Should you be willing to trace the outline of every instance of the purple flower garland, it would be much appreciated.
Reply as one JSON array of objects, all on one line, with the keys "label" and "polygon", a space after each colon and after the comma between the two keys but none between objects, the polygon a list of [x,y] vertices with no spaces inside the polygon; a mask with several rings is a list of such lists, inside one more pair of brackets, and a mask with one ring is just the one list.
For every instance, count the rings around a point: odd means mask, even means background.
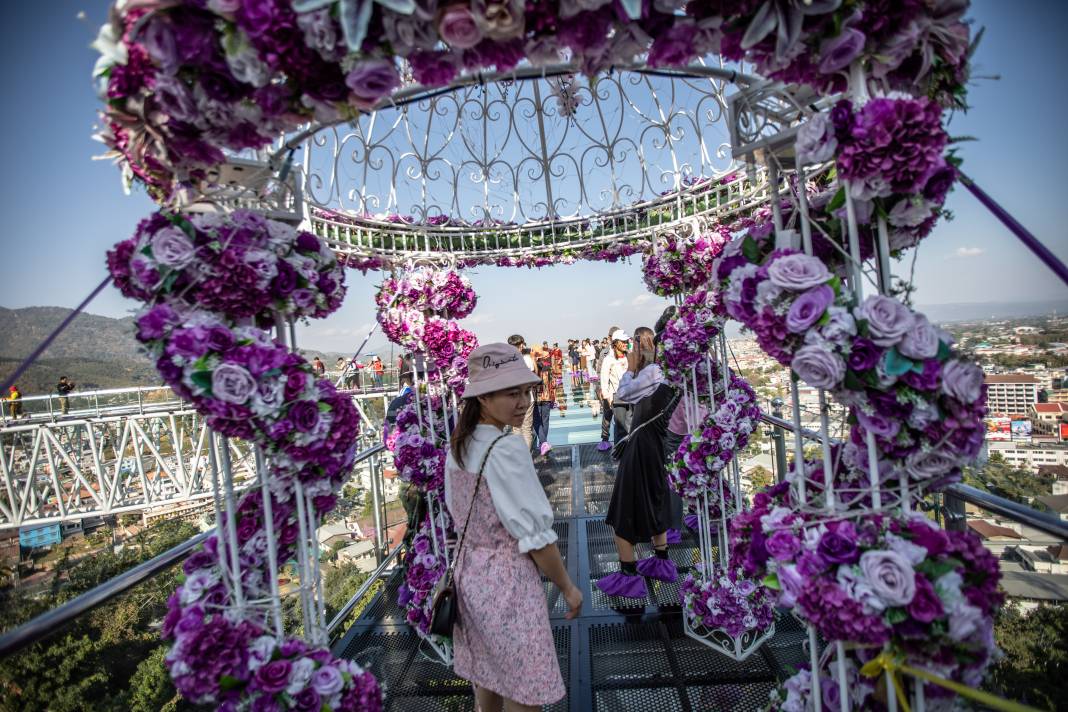
[{"label": "purple flower garland", "polygon": [[404,583],[398,588],[398,602],[406,611],[406,620],[423,637],[428,637],[433,602],[431,594],[435,586],[447,570],[446,560],[442,553],[445,549],[447,540],[455,535],[452,523],[446,511],[442,508],[439,521],[433,526],[429,516],[425,518],[405,555],[406,566]]},{"label": "purple flower garland", "polygon": [[730,237],[717,233],[689,237],[681,237],[671,233],[657,238],[652,252],[643,259],[643,278],[648,289],[659,296],[669,296],[691,292],[699,288],[706,282],[713,261],[719,254]]},{"label": "purple flower garland", "polygon": [[907,476],[912,485],[924,488],[942,487],[960,477],[960,467],[975,458],[982,445],[985,389],[980,368],[953,349],[950,336],[892,297],[874,294],[855,306],[839,280],[820,259],[791,250],[775,250],[764,257],[750,236],[736,239],[713,268],[722,285],[726,312],[754,331],[760,346],[807,383],[828,390],[850,408],[851,438],[844,457],[849,467],[867,474],[869,466],[865,442],[871,432],[880,454],[880,480]]},{"label": "purple flower garland", "polygon": [[[295,486],[299,480],[317,515],[331,511],[354,459],[360,419],[350,399],[337,393],[328,381],[317,381],[309,364],[254,325],[234,325],[234,321],[269,320],[274,308],[285,317],[323,315],[336,306],[343,291],[343,273],[315,237],[239,212],[232,216],[190,220],[159,213],[141,224],[134,238],[119,244],[107,255],[115,286],[150,305],[136,318],[137,338],[148,348],[164,381],[205,416],[210,427],[224,435],[253,440],[267,456],[273,532],[280,562],[293,557],[299,535]],[[275,639],[261,615],[237,607],[228,587],[219,540],[214,536],[185,561],[183,582],[169,600],[162,636],[174,642],[165,659],[177,689],[192,702],[235,710],[245,705],[267,709],[378,710],[382,705],[376,680],[353,662],[334,658],[326,648],[312,648],[299,639]],[[268,596],[267,531],[263,495],[258,489],[240,497],[234,516],[243,590],[253,599]],[[222,273],[226,266],[250,279],[240,301],[227,291],[242,288]],[[278,289],[277,279],[287,265],[293,267],[293,290]],[[309,290],[309,299],[292,299],[295,289]]]},{"label": "purple flower garland", "polygon": [[[658,341],[659,359],[668,382],[678,386],[688,382],[691,368],[696,366],[702,371],[706,370],[702,363],[710,351],[723,326],[723,318],[719,315],[718,292],[702,289],[686,297],[673,318],[668,321]],[[709,363],[715,380],[719,375],[718,363]],[[701,373],[705,378],[707,382],[707,373]]]},{"label": "purple flower garland", "polygon": [[680,594],[684,612],[693,628],[700,630],[721,630],[736,639],[751,631],[762,632],[767,630],[774,621],[774,605],[775,597],[766,587],[741,577],[734,571],[725,571],[716,566],[708,576],[704,575],[699,564],[696,577],[693,573],[688,574],[682,584]]},{"label": "purple flower garland", "polygon": [[511,71],[523,58],[537,65],[556,62],[564,51],[591,77],[611,67],[628,65],[645,55],[650,66],[675,68],[714,52],[731,61],[751,61],[764,76],[830,93],[842,90],[849,65],[865,63],[874,77],[895,89],[933,98],[940,105],[961,106],[968,73],[969,28],[962,18],[966,2],[948,12],[922,3],[892,3],[882,0],[845,4],[826,0],[769,12],[763,3],[744,3],[725,12],[715,4],[689,4],[681,14],[655,3],[641,3],[634,13],[615,3],[599,1],[546,5],[517,2],[453,2],[433,13],[396,11],[399,6],[374,2],[367,13],[332,12],[329,7],[298,13],[290,0],[263,0],[255,3],[225,2],[114,6],[94,46],[102,53],[94,72],[103,106],[102,137],[130,179],[140,179],[156,198],[167,199],[177,182],[204,177],[204,170],[224,161],[224,152],[263,148],[278,135],[310,121],[335,122],[369,110],[402,86],[397,57],[403,57],[415,81],[427,86],[445,86],[464,72]]},{"label": "purple flower garland", "polygon": [[779,591],[778,605],[793,608],[827,640],[842,640],[878,648],[888,644],[912,659],[936,665],[942,674],[971,686],[978,685],[995,649],[993,638],[993,618],[1005,599],[997,587],[1000,576],[997,560],[971,532],[944,531],[921,514],[892,517],[874,515],[858,520],[836,520],[818,523],[781,507],[761,517],[770,573],[764,581]]}]

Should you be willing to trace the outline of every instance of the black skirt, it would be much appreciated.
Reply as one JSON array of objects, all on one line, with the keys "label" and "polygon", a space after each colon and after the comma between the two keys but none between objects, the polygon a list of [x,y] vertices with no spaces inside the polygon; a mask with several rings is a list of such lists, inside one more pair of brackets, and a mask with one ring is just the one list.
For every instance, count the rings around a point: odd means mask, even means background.
[{"label": "black skirt", "polygon": [[[634,405],[631,412],[631,431],[637,430],[625,446],[619,465],[611,500],[605,520],[613,529],[616,535],[632,544],[648,541],[655,535],[663,533],[671,526],[671,505],[665,467],[664,437],[670,413],[661,414],[672,402],[674,393],[671,387],[661,383],[654,392]],[[638,430],[640,425],[655,418],[652,422]]]}]

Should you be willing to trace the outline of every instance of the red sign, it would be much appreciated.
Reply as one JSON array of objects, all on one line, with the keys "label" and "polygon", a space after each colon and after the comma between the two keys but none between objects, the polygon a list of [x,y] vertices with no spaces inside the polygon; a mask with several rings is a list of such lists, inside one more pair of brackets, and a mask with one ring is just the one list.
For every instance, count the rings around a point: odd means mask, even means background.
[{"label": "red sign", "polygon": [[1068,440],[1068,423],[1060,423],[1060,439],[1064,440]]}]

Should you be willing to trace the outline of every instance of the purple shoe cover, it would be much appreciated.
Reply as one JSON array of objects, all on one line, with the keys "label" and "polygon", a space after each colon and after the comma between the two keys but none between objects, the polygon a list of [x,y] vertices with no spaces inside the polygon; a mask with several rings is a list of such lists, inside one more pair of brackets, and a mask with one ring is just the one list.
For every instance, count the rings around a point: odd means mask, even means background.
[{"label": "purple shoe cover", "polygon": [[637,562],[636,567],[639,573],[646,577],[661,581],[670,583],[676,581],[678,577],[678,572],[675,562],[669,559],[664,559],[654,556]]},{"label": "purple shoe cover", "polygon": [[670,545],[673,544],[680,544],[682,541],[682,536],[680,531],[675,529],[668,529],[666,533],[666,543]]},{"label": "purple shoe cover", "polygon": [[696,531],[699,525],[699,516],[696,514],[692,514],[684,516],[684,523],[686,527],[694,531]]},{"label": "purple shoe cover", "polygon": [[643,599],[649,596],[644,578],[639,575],[627,575],[620,572],[616,572],[603,577],[594,584],[607,595]]}]

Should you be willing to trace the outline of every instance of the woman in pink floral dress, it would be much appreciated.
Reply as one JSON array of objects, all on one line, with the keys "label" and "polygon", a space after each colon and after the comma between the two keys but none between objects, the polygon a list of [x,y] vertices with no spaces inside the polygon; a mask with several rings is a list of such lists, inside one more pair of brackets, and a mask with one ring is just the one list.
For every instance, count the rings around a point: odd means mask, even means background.
[{"label": "woman in pink floral dress", "polygon": [[[557,547],[551,508],[538,480],[528,448],[519,435],[509,433],[506,426],[519,429],[530,402],[530,387],[539,381],[514,347],[500,343],[481,346],[469,356],[469,379],[464,394],[464,404],[454,430],[446,468],[445,487],[446,503],[459,532],[472,515],[454,571],[460,611],[453,635],[454,671],[473,684],[480,712],[515,712],[533,710],[560,700],[566,694],[554,646],[539,570],[559,587],[569,607],[568,618],[573,618],[581,609],[582,595],[569,578]],[[481,467],[483,483],[477,487]]]}]

